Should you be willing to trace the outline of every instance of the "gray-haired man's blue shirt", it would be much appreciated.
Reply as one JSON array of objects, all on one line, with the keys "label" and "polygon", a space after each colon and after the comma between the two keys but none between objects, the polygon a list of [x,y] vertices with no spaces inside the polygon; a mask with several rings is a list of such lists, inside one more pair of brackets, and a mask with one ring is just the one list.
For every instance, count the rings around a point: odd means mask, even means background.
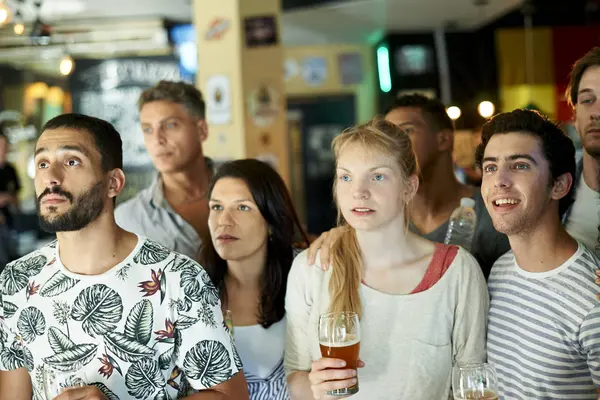
[{"label": "gray-haired man's blue shirt", "polygon": [[115,214],[117,224],[126,230],[148,238],[155,241],[171,250],[185,255],[194,259],[196,258],[202,241],[195,229],[176,212],[172,208],[165,199],[161,180],[158,175],[149,187],[141,191],[135,196],[117,207]]}]

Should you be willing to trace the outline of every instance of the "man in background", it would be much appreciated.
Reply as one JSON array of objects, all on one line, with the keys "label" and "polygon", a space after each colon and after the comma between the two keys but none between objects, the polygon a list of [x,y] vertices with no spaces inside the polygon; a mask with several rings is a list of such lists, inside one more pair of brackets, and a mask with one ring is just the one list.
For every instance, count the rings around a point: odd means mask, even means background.
[{"label": "man in background", "polygon": [[445,107],[441,101],[414,94],[399,97],[388,109],[385,115],[385,119],[403,128],[410,137],[420,168],[420,183],[418,192],[412,202],[409,214],[410,230],[434,242],[444,242],[451,214],[460,204],[461,197],[474,198],[477,223],[471,251],[481,265],[484,275],[488,276],[491,267],[496,260],[509,249],[507,238],[495,230],[484,204],[478,188],[460,183],[455,175],[453,161],[454,139],[454,126],[446,111]]},{"label": "man in background", "polygon": [[12,214],[13,210],[16,210],[18,206],[18,193],[21,187],[21,185],[15,168],[9,164],[7,159],[9,148],[9,144],[7,136],[2,132],[0,130],[0,222],[3,222],[12,228],[14,224],[14,218]]},{"label": "man in background", "polygon": [[205,116],[205,104],[201,92],[192,85],[182,82],[161,81],[155,86],[144,91],[141,95],[139,101],[140,120],[146,148],[158,173],[156,178],[151,185],[118,207],[115,214],[117,223],[124,229],[152,239],[174,251],[184,254],[193,258],[197,256],[202,237],[207,234],[208,205],[206,195],[212,171],[212,162],[203,155],[202,142],[207,139],[208,131]]},{"label": "man in background", "polygon": [[600,185],[600,47],[596,47],[575,63],[571,72],[569,84],[567,90],[567,100],[574,110],[575,126],[580,137],[583,148],[582,159],[578,162],[574,186],[576,190],[574,205],[565,213],[563,220],[568,232],[576,239],[580,241],[600,256],[600,244],[598,235],[600,223],[599,205]]},{"label": "man in background", "polygon": [[16,256],[13,241],[11,235],[11,231],[14,227],[14,217],[13,213],[18,209],[18,193],[21,187],[20,182],[15,169],[8,162],[7,157],[9,149],[9,142],[0,125],[0,270],[10,261]]}]

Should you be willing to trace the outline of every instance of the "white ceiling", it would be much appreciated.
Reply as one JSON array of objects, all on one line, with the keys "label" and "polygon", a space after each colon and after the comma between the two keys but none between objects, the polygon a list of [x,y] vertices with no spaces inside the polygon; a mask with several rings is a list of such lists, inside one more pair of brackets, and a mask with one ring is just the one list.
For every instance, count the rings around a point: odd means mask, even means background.
[{"label": "white ceiling", "polygon": [[[329,3],[323,6],[289,11],[284,13],[282,26],[283,32],[283,42],[288,45],[295,45],[325,43],[364,43],[376,40],[386,31],[418,31],[434,29],[452,23],[460,29],[469,29],[480,26],[518,6],[522,0],[489,0],[487,5],[480,7],[474,5],[475,0],[348,0],[338,3]],[[65,19],[102,18],[158,17],[186,21],[191,21],[191,0],[145,0],[141,1],[129,0],[43,0],[41,12],[43,21],[50,23]],[[26,0],[23,14],[28,19],[32,19],[35,14],[32,0]],[[8,0],[9,5],[17,5],[17,0]],[[232,0],[213,0],[217,1],[234,1]]]},{"label": "white ceiling", "polygon": [[[180,20],[189,21],[191,11],[190,0],[66,0],[42,0],[41,15],[42,20],[49,23],[65,19],[86,18],[141,17],[153,17],[158,16]],[[35,14],[34,0],[24,0],[23,14],[26,19],[31,20]],[[9,5],[16,6],[18,0],[8,0]]]},{"label": "white ceiling", "polygon": [[[30,68],[51,73],[58,73],[56,61],[66,52],[82,57],[91,56],[166,54],[171,52],[162,19],[191,21],[191,0],[43,0],[41,11],[41,20],[53,26],[53,44],[48,46],[30,46],[26,37],[14,35],[10,26],[0,29],[0,58],[17,65],[26,65]],[[284,12],[282,23],[282,41],[287,46],[335,43],[351,44],[376,42],[387,32],[426,31],[452,24],[453,29],[469,30],[485,24],[518,6],[522,0],[489,0],[487,6],[479,7],[473,5],[474,0],[347,0],[316,7],[293,10]],[[34,0],[25,0],[22,12],[25,21],[35,20]],[[14,8],[18,0],[4,0]]]},{"label": "white ceiling", "polygon": [[454,29],[469,30],[483,25],[503,15],[521,4],[522,0],[489,0],[487,5],[479,7],[474,5],[474,0],[351,0],[343,3],[327,5],[315,8],[290,11],[283,15],[283,42],[289,45],[335,42],[340,43],[365,43],[377,41],[385,32],[425,31],[447,26],[452,23]]}]

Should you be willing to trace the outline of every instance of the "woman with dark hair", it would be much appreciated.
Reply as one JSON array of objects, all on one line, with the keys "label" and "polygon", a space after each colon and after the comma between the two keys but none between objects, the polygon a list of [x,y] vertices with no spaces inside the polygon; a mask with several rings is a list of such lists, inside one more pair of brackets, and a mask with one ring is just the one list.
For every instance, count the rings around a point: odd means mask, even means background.
[{"label": "woman with dark hair", "polygon": [[266,163],[253,159],[246,159],[225,163],[219,167],[208,192],[210,209],[208,223],[211,237],[206,239],[200,254],[200,261],[219,290],[224,313],[232,328],[237,349],[243,364],[248,383],[251,400],[276,400],[289,398],[283,366],[283,358],[286,327],[285,310],[286,283],[295,253],[294,244],[297,239],[308,246],[308,240],[298,220],[289,192],[279,174]]}]

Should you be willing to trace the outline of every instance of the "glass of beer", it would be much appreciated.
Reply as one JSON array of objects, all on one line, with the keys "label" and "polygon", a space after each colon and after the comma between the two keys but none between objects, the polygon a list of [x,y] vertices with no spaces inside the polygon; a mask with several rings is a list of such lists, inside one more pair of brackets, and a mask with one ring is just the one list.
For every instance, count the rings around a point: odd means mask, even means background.
[{"label": "glass of beer", "polygon": [[[360,332],[359,319],[357,314],[353,312],[335,312],[321,315],[319,322],[319,341],[321,353],[323,357],[345,360],[346,366],[342,369],[352,369],[357,370],[357,366],[359,358],[360,342]],[[350,387],[326,392],[331,396],[346,396],[354,394],[359,391],[358,376],[356,376],[357,380],[356,384]]]},{"label": "glass of beer", "polygon": [[486,363],[477,363],[473,364],[455,365],[452,372],[452,387],[454,398],[456,400],[476,399],[479,400],[498,400],[498,381],[496,373],[492,366]]},{"label": "glass of beer", "polygon": [[47,400],[52,400],[68,388],[75,387],[82,387],[86,386],[85,379],[85,375],[82,370],[74,372],[66,372],[54,369],[44,364],[43,373],[43,379],[45,396]]}]

